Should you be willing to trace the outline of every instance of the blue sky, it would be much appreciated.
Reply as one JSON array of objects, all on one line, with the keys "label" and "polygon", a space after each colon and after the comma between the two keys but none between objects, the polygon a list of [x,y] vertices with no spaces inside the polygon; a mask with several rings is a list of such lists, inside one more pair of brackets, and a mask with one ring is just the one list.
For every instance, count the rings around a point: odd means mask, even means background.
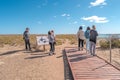
[{"label": "blue sky", "polygon": [[96,25],[96,26],[98,33],[105,33],[103,34],[110,33],[120,33],[120,10],[119,12],[120,4],[119,6],[120,0],[0,0],[0,34],[22,34],[26,27],[29,27],[30,29],[30,33],[35,34],[47,34],[48,30],[54,30],[56,34],[76,34],[76,33],[78,30],[79,26],[83,25],[83,30],[86,30],[86,27],[89,26]]}]

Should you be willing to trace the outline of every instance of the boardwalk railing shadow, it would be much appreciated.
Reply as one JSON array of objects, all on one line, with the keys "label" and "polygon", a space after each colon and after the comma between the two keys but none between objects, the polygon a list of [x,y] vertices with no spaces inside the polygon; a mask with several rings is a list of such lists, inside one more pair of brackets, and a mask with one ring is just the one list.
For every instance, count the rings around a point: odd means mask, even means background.
[{"label": "boardwalk railing shadow", "polygon": [[76,54],[72,55],[67,56],[69,57],[76,57],[84,55],[82,54]]},{"label": "boardwalk railing shadow", "polygon": [[67,58],[65,52],[65,50],[62,51],[63,56],[64,66],[64,80],[74,80],[72,74],[70,67],[68,63]]},{"label": "boardwalk railing shadow", "polygon": [[76,48],[72,48],[74,49],[69,48],[69,50],[66,50],[66,54],[69,54],[68,57],[70,58],[70,62],[75,62],[83,60],[89,58],[94,57],[89,55],[89,54],[86,55],[85,51],[84,54],[81,52],[83,51],[80,52],[79,50],[80,53],[81,53],[83,54],[72,54],[69,53],[74,53],[75,52],[76,53],[77,51],[78,53],[78,49]]},{"label": "boardwalk railing shadow", "polygon": [[89,58],[93,57],[94,56],[90,56],[82,55],[84,56],[80,56],[70,59],[70,62],[75,62],[83,60]]},{"label": "boardwalk railing shadow", "polygon": [[104,67],[110,64],[106,63],[105,64],[93,69],[91,70],[94,71],[97,69],[103,68]]}]

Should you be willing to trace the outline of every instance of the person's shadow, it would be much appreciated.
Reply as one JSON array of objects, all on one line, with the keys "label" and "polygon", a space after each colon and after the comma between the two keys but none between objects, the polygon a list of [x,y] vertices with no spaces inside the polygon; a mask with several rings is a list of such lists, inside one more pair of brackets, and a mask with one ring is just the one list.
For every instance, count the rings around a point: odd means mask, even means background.
[{"label": "person's shadow", "polygon": [[0,54],[0,56],[8,55],[18,53],[16,52],[25,51],[23,50],[12,50],[14,51],[10,51]]},{"label": "person's shadow", "polygon": [[25,59],[33,59],[45,57],[49,56],[49,52],[45,52],[40,50],[35,50],[37,51],[32,51],[31,54],[33,56],[24,58]]}]

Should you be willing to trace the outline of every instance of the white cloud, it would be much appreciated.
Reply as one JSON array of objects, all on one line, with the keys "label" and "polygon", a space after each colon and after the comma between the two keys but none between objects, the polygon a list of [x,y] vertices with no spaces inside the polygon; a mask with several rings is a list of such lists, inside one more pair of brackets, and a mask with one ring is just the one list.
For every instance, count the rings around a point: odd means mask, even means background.
[{"label": "white cloud", "polygon": [[55,18],[57,18],[57,16],[52,16]]},{"label": "white cloud", "polygon": [[86,25],[81,25],[84,27]]},{"label": "white cloud", "polygon": [[71,18],[72,17],[67,17],[67,20],[70,20]]},{"label": "white cloud", "polygon": [[110,21],[106,19],[108,18],[104,17],[92,16],[90,17],[86,17],[80,18],[83,20],[92,22],[99,23],[106,23]]},{"label": "white cloud", "polygon": [[70,15],[71,14],[67,14],[68,18]]},{"label": "white cloud", "polygon": [[41,8],[48,5],[48,0],[43,0],[44,2],[38,5],[37,4],[37,8]]},{"label": "white cloud", "polygon": [[70,14],[67,14],[65,13],[60,16],[66,17],[70,17]]},{"label": "white cloud", "polygon": [[89,7],[91,7],[94,6],[92,7],[102,5],[106,5],[108,4],[104,1],[106,0],[96,0],[95,2],[91,2],[90,4],[91,6]]},{"label": "white cloud", "polygon": [[77,4],[79,5],[75,6],[79,8],[80,6],[80,4]]},{"label": "white cloud", "polygon": [[36,22],[39,24],[42,24],[42,22],[40,21]]},{"label": "white cloud", "polygon": [[79,22],[75,21],[74,20],[73,24],[77,24]]},{"label": "white cloud", "polygon": [[60,16],[67,18],[65,19],[69,20],[71,19],[71,18],[70,14],[67,14],[65,13]]},{"label": "white cloud", "polygon": [[78,21],[76,21],[68,23],[74,25],[78,23]]},{"label": "white cloud", "polygon": [[67,15],[65,14],[60,15],[63,16],[63,17]]}]

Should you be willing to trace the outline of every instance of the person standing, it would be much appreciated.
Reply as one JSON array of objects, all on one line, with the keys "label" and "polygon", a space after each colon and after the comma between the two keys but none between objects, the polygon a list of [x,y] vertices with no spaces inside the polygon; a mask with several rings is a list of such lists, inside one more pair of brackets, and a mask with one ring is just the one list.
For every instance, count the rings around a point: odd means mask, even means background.
[{"label": "person standing", "polygon": [[52,51],[54,55],[55,53],[55,46],[56,42],[54,30],[51,30],[51,35],[53,39],[53,51]]},{"label": "person standing", "polygon": [[50,51],[49,55],[55,54],[55,38],[54,31],[52,30],[48,32],[48,36],[50,47]]},{"label": "person standing", "polygon": [[90,51],[90,40],[89,42],[90,36],[90,27],[88,26],[85,32],[86,44],[86,53],[89,53]]},{"label": "person standing", "polygon": [[78,43],[78,50],[83,50],[84,44],[84,39],[85,39],[84,35],[84,31],[82,29],[82,25],[81,27],[80,25],[79,30],[77,33]]},{"label": "person standing", "polygon": [[23,34],[23,38],[25,42],[25,49],[31,51],[30,42],[30,37],[29,32],[29,28],[26,28],[26,29]]},{"label": "person standing", "polygon": [[90,51],[91,55],[95,56],[96,44],[96,42],[98,34],[96,30],[96,26],[94,24],[92,27],[92,30],[90,30]]}]

